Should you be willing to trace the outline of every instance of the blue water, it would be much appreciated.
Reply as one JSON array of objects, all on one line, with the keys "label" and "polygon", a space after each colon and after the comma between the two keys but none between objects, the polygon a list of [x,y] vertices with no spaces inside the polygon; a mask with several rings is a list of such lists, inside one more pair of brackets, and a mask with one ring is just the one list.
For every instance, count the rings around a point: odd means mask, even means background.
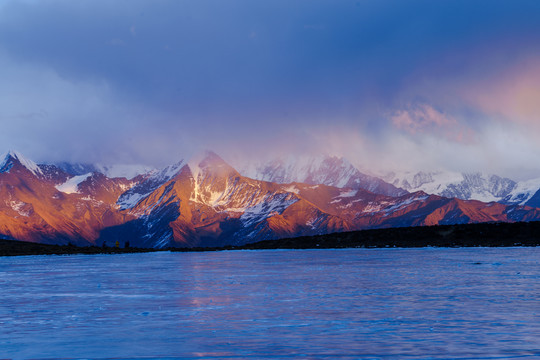
[{"label": "blue water", "polygon": [[0,257],[0,358],[101,358],[276,359],[540,359],[540,248],[487,248],[441,249],[416,249],[281,250],[107,255]]}]

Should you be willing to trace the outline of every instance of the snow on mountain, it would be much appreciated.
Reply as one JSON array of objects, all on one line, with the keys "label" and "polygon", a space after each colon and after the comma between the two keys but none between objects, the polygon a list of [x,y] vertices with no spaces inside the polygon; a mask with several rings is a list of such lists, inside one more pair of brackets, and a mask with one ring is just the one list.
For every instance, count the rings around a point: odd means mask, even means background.
[{"label": "snow on mountain", "polygon": [[68,174],[72,176],[77,176],[98,171],[95,165],[91,164],[78,163],[62,162],[58,162],[53,165],[56,166]]},{"label": "snow on mountain", "polygon": [[391,185],[379,178],[362,173],[348,161],[344,158],[327,156],[309,157],[297,157],[290,156],[283,158],[260,164],[251,164],[240,171],[244,176],[260,180],[285,184],[295,182],[299,182],[316,185],[321,184],[342,188],[346,187],[356,189],[364,189],[375,193],[392,196],[398,196],[406,194],[408,192]]},{"label": "snow on mountain", "polygon": [[239,190],[235,188],[233,179],[241,175],[220,157],[212,151],[206,151],[195,156],[188,162],[188,166],[192,175],[193,181],[193,190],[190,200],[196,202],[217,206],[225,201],[229,197],[226,195],[232,195]]},{"label": "snow on mountain", "polygon": [[[437,196],[420,191],[397,196],[382,195],[353,185],[362,180],[355,169],[342,159],[332,158],[313,160],[306,167],[294,166],[280,175],[286,184],[256,180],[243,176],[215,153],[207,152],[187,163],[183,161],[152,173],[141,175],[131,181],[122,177],[110,178],[100,172],[70,175],[53,165],[40,165],[42,176],[31,176],[30,169],[37,171],[30,161],[19,155],[4,156],[0,178],[0,237],[45,243],[110,244],[128,239],[134,246],[147,247],[190,246],[220,246],[228,244],[242,244],[253,241],[363,229],[495,221],[530,221],[540,219],[540,209]],[[420,187],[446,194],[451,191],[461,196],[510,197],[508,201],[525,201],[516,192],[534,192],[535,183],[517,185],[509,179],[478,174],[462,174],[419,173],[403,179],[410,188]],[[540,203],[540,193],[536,191],[525,204]],[[311,183],[290,182],[290,174],[302,178]],[[329,186],[312,182],[331,182],[343,187]],[[281,164],[276,170],[288,167]]]},{"label": "snow on mountain", "polygon": [[183,160],[175,164],[168,166],[159,171],[154,171],[147,174],[147,178],[130,189],[120,196],[116,204],[123,210],[132,208],[140,201],[146,197],[159,187],[166,183],[179,173],[182,168],[187,164]]},{"label": "snow on mountain", "polygon": [[540,178],[535,178],[537,179],[532,179],[518,182],[514,188],[502,201],[503,203],[508,204],[526,205],[528,206],[539,207],[540,203],[535,202],[533,198],[540,189]]},{"label": "snow on mountain", "polygon": [[534,207],[536,208],[540,208],[540,188],[523,204],[526,206]]},{"label": "snow on mountain", "polygon": [[534,186],[533,183],[529,183],[520,185],[511,179],[498,176],[479,173],[468,173],[446,172],[440,171],[438,172],[407,172],[399,174],[391,173],[382,176],[383,179],[397,186],[409,191],[423,191],[430,194],[434,194],[451,198],[453,197],[465,200],[477,200],[485,202],[490,202],[494,201],[499,202],[516,204],[526,202],[526,200],[517,202],[519,194],[523,195],[522,191]]},{"label": "snow on mountain", "polygon": [[42,175],[42,171],[38,165],[34,162],[32,160],[28,159],[18,152],[10,150],[6,153],[0,157],[1,161],[0,162],[0,173],[5,172],[9,172],[16,162],[17,162],[32,173],[37,176]]},{"label": "snow on mountain", "polygon": [[390,183],[396,186],[399,186],[409,191],[420,190],[427,192],[425,193],[438,194],[448,187],[448,185],[461,182],[463,178],[462,174],[450,172],[421,172],[416,173],[412,172],[405,172],[397,174],[393,172],[382,175],[381,178]]},{"label": "snow on mountain", "polygon": [[91,175],[92,177],[92,173],[87,173],[87,174],[72,177],[72,178],[68,179],[65,183],[61,184],[55,186],[57,190],[67,194],[78,193],[79,191],[79,184],[88,179]]},{"label": "snow on mountain", "polygon": [[287,193],[279,193],[275,196],[267,195],[258,202],[246,208],[242,209],[243,212],[240,218],[244,226],[252,225],[256,223],[260,222],[274,214],[281,214],[291,205],[298,201],[299,199],[292,195]]},{"label": "snow on mountain", "polygon": [[352,176],[356,175],[357,171],[351,164],[341,159],[322,156],[306,158],[298,158],[291,156],[279,159],[263,164],[253,165],[243,170],[244,175],[248,177],[260,180],[281,183],[303,182],[317,184],[323,184],[331,186],[342,187],[346,186]]}]

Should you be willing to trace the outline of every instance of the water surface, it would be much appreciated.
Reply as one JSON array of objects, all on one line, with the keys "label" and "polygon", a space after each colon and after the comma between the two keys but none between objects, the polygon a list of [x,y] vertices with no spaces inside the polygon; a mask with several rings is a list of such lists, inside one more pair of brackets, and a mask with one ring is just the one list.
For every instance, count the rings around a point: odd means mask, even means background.
[{"label": "water surface", "polygon": [[0,358],[175,358],[196,359],[479,359],[540,358],[540,248],[478,248],[444,249],[405,249],[286,250],[55,256],[0,257]]}]

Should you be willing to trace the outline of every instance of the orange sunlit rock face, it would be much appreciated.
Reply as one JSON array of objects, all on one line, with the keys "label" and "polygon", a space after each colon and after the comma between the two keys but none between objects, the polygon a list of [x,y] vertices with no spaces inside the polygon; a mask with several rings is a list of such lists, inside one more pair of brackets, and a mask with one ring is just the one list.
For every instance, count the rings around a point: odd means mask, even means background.
[{"label": "orange sunlit rock face", "polygon": [[269,239],[373,228],[414,226],[477,222],[535,220],[540,219],[540,212],[535,208],[460,200],[417,192],[395,197],[377,194],[364,190],[298,183],[282,184],[250,179],[241,175],[214,153],[210,153],[193,164],[180,163],[158,172],[139,176],[131,180],[123,178],[111,178],[96,172],[76,178],[51,165],[36,166],[14,154],[6,156],[0,174],[0,233],[2,237],[32,242],[86,245],[129,241],[132,246],[157,247],[182,246],[220,246],[228,244],[239,244]]}]

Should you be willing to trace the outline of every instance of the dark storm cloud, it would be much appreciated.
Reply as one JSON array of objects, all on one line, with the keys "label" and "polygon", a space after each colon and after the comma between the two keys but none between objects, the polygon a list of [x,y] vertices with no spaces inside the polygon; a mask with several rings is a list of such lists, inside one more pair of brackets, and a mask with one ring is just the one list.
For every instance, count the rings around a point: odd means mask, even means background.
[{"label": "dark storm cloud", "polygon": [[[414,2],[326,1],[133,1],[67,1],[9,2],[4,6],[0,19],[0,43],[3,49],[18,60],[43,64],[52,68],[63,77],[82,81],[102,78],[117,88],[121,94],[162,106],[200,110],[200,106],[209,103],[220,109],[230,107],[283,103],[294,108],[298,100],[316,98],[331,103],[340,97],[360,102],[368,92],[379,100],[386,100],[403,87],[406,76],[416,69],[438,63],[434,71],[457,72],[471,60],[466,54],[472,47],[501,40],[513,32],[521,33],[530,28],[537,29],[537,13],[529,10],[531,6],[539,7],[538,2],[527,2],[527,6],[516,6],[508,2],[418,1]],[[446,64],[447,59],[437,57],[454,50],[456,59]]]},{"label": "dark storm cloud", "polygon": [[[90,122],[108,129],[107,136],[87,125],[82,126],[92,137],[76,136],[87,150],[97,152],[95,142],[103,153],[121,147],[128,162],[143,155],[136,147],[164,148],[155,157],[169,152],[161,141],[183,149],[198,146],[224,148],[241,142],[251,147],[314,140],[308,136],[314,129],[343,128],[383,139],[394,126],[396,114],[402,114],[405,120],[418,109],[432,109],[439,119],[447,111],[456,112],[448,117],[464,123],[475,131],[479,117],[464,116],[477,110],[460,91],[496,75],[522,58],[538,55],[540,2],[534,1],[337,1],[333,0],[259,1],[238,0],[178,1],[4,1],[0,5],[0,59],[5,65],[2,72],[11,72],[10,81],[21,83],[21,93],[32,87],[31,96],[18,107],[11,101],[0,114],[2,123],[15,116],[48,113],[42,128],[52,128],[63,137],[82,127],[73,124]],[[59,153],[70,152],[68,142],[60,141]],[[0,85],[7,92],[12,83]],[[17,134],[17,125],[10,125]]]}]

